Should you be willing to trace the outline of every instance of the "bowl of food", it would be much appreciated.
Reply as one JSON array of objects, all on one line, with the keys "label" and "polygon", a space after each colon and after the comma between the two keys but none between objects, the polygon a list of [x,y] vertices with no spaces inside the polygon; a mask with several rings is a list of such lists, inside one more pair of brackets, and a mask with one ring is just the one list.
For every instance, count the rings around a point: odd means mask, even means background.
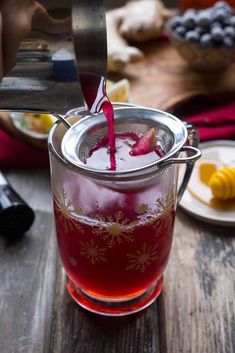
[{"label": "bowl of food", "polygon": [[225,2],[219,1],[212,7],[200,10],[190,9],[179,15],[172,17],[168,22],[167,27],[167,31],[172,44],[176,49],[182,58],[192,67],[197,70],[207,72],[213,72],[223,70],[235,61],[235,9]]}]

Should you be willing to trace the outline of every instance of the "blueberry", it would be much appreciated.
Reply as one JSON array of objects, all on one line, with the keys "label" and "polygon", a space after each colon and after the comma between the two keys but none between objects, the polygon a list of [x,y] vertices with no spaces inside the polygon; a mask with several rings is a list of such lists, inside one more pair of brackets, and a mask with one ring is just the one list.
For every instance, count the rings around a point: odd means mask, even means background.
[{"label": "blueberry", "polygon": [[235,38],[235,28],[231,26],[226,26],[224,29],[224,33],[227,37],[234,38]]},{"label": "blueberry", "polygon": [[197,10],[191,9],[189,9],[185,11],[183,15],[183,17],[190,17],[194,19],[197,17]]},{"label": "blueberry", "polygon": [[235,16],[231,16],[229,20],[229,24],[234,27],[235,27]]},{"label": "blueberry", "polygon": [[182,20],[181,16],[176,16],[172,18],[170,23],[171,25],[171,27],[174,31],[174,29],[182,24]]},{"label": "blueberry", "polygon": [[231,9],[230,5],[223,1],[219,1],[212,7],[215,9],[222,9],[231,10]]},{"label": "blueberry", "polygon": [[218,44],[222,43],[224,35],[224,32],[222,28],[216,27],[214,28],[212,28],[211,32],[212,40],[217,44]]},{"label": "blueberry", "polygon": [[182,25],[181,25],[177,27],[176,27],[174,31],[175,31],[176,34],[182,37],[184,37],[184,36],[186,32],[186,28]]},{"label": "blueberry", "polygon": [[197,32],[192,30],[193,31],[188,31],[185,36],[185,39],[190,42],[193,43],[198,43],[200,38],[198,33]]},{"label": "blueberry", "polygon": [[226,16],[231,16],[233,12],[233,8],[227,3],[223,2],[220,2],[216,4],[215,5],[213,8],[213,10],[217,12],[217,11],[221,11],[219,10],[226,11],[224,12],[228,15]]},{"label": "blueberry", "polygon": [[210,11],[200,11],[197,16],[197,24],[200,26],[205,27],[209,27],[211,23],[211,15]]},{"label": "blueberry", "polygon": [[198,26],[197,25],[194,29],[199,35],[200,36],[206,33],[207,31],[208,30],[204,27]]},{"label": "blueberry", "polygon": [[213,21],[217,21],[223,23],[224,23],[225,19],[226,21],[227,16],[227,12],[223,9],[217,9],[219,10],[215,10],[212,14],[212,17]]},{"label": "blueberry", "polygon": [[194,10],[190,10],[192,9],[188,10],[187,10],[182,17],[182,24],[188,29],[193,29],[195,27],[197,20],[197,12]]},{"label": "blueberry", "polygon": [[212,37],[210,33],[206,33],[202,35],[200,39],[200,42],[203,46],[207,46],[212,44]]},{"label": "blueberry", "polygon": [[183,16],[187,16],[191,17],[195,18],[193,17],[197,16],[197,11],[195,9],[191,8],[187,9],[184,13]]},{"label": "blueberry", "polygon": [[215,3],[213,7],[214,8],[222,8],[220,7],[224,8],[224,6],[228,6],[226,5],[228,4],[223,1],[219,1]]},{"label": "blueberry", "polygon": [[217,27],[222,28],[222,24],[219,22],[212,22],[211,25],[211,29],[216,27],[219,28]]},{"label": "blueberry", "polygon": [[232,38],[230,37],[224,37],[223,44],[228,47],[232,47],[234,44],[234,42]]}]

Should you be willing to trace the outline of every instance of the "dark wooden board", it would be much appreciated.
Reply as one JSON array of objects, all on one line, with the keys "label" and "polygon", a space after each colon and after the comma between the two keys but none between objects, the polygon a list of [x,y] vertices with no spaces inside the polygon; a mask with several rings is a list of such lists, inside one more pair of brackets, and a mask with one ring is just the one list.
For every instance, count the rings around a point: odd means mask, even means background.
[{"label": "dark wooden board", "polygon": [[144,52],[144,59],[137,63],[129,64],[123,72],[117,75],[112,75],[111,78],[117,80],[123,77],[127,77],[131,84],[130,98],[133,103],[152,108],[170,111],[177,106],[196,96],[214,96],[231,94],[235,95],[235,62],[228,69],[221,72],[207,73],[200,73],[190,68],[168,41],[167,39],[163,39],[145,43],[137,46]]}]

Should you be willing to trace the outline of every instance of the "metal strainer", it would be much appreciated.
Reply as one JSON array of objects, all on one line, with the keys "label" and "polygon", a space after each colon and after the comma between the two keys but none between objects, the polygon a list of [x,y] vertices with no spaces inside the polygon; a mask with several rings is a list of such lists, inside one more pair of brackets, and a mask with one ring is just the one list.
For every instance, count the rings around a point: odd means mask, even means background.
[{"label": "metal strainer", "polygon": [[[179,163],[187,163],[187,169],[185,177],[187,182],[191,174],[194,162],[200,157],[201,153],[197,148],[198,142],[198,137],[192,127],[187,128],[184,123],[174,116],[168,113],[162,111],[140,107],[123,107],[114,109],[115,115],[115,132],[125,132],[144,133],[154,127],[156,131],[156,139],[159,146],[164,152],[164,156],[152,163],[144,165],[131,169],[112,171],[99,169],[99,166],[91,167],[86,165],[86,160],[91,149],[96,145],[100,138],[108,134],[107,123],[103,113],[97,115],[92,117],[88,116],[78,121],[67,130],[61,139],[61,144],[60,159],[68,165],[89,177],[97,179],[103,185],[109,186],[112,182],[111,188],[127,188],[131,186],[136,187],[141,187],[143,183],[149,185],[156,182],[156,178],[166,172],[168,166]],[[188,146],[185,145],[189,136],[194,132],[194,137],[191,141]],[[180,152],[185,152],[186,157],[180,157]]]},{"label": "metal strainer", "polygon": [[[62,153],[65,159],[74,166],[83,169],[85,173],[94,173],[111,177],[111,175],[126,175],[124,176],[140,173],[143,169],[145,173],[154,168],[170,163],[172,157],[176,157],[179,153],[187,140],[188,134],[186,126],[180,121],[172,115],[158,110],[148,109],[141,107],[130,107],[126,108],[118,108],[114,109],[115,115],[115,132],[133,132],[138,134],[142,134],[154,127],[156,131],[156,137],[157,143],[164,152],[164,156],[153,163],[130,170],[120,171],[115,172],[107,170],[101,170],[98,165],[97,168],[86,167],[86,159],[91,149],[96,145],[100,138],[108,134],[107,122],[102,112],[94,117],[86,117],[74,124],[65,134],[62,140]],[[193,159],[198,152],[188,146],[188,147],[194,154]]]}]

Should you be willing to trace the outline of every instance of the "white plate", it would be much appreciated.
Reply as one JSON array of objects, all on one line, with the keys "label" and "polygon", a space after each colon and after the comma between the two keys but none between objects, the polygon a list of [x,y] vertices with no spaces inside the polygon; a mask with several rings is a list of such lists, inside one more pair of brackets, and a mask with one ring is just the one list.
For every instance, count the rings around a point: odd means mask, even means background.
[{"label": "white plate", "polygon": [[[20,131],[26,135],[32,138],[36,139],[47,140],[48,136],[48,134],[46,133],[42,133],[34,131],[32,131],[27,128],[27,124],[25,124],[24,118],[24,114],[26,113],[15,112],[11,112],[10,115],[11,120],[15,127]],[[55,120],[56,120],[53,116],[52,114],[51,117]]]},{"label": "white plate", "polygon": [[[197,199],[186,189],[186,190],[179,204],[181,208],[196,218],[211,224],[227,226],[235,226],[235,211],[227,211],[219,210],[212,208],[201,202]],[[235,167],[235,141],[221,140],[213,141],[201,143],[199,147],[202,153],[201,159],[213,159],[232,166]]]}]

